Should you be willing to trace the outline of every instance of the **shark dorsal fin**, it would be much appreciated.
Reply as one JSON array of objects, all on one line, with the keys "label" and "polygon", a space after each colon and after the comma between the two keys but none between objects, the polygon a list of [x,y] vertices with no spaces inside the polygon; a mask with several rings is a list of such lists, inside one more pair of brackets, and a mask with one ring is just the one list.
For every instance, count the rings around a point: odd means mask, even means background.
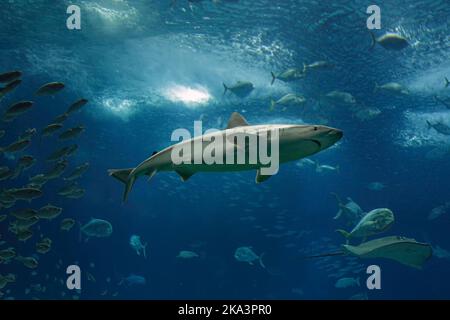
[{"label": "shark dorsal fin", "polygon": [[247,126],[249,125],[243,116],[237,112],[233,112],[228,122],[226,129],[229,129],[242,126]]}]

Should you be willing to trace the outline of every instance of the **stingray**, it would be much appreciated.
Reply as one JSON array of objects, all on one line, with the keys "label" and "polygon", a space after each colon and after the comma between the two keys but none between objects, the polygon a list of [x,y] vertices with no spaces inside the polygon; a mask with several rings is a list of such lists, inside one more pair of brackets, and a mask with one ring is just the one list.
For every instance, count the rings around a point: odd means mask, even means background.
[{"label": "stingray", "polygon": [[352,255],[361,258],[384,258],[396,261],[404,265],[418,269],[422,269],[423,265],[432,255],[432,248],[430,244],[418,242],[414,239],[397,236],[389,236],[362,243],[358,246],[348,245],[342,245],[342,250],[337,252],[323,254],[305,257],[308,258],[315,258],[331,256]]}]

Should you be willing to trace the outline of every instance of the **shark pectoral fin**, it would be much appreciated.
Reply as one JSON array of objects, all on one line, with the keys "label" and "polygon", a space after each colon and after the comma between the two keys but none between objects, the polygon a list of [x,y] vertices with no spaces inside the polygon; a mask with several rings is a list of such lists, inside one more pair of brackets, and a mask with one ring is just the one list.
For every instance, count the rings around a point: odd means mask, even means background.
[{"label": "shark pectoral fin", "polygon": [[261,173],[261,169],[258,169],[257,172],[255,181],[257,182],[255,183],[260,183],[265,181],[271,177],[273,175],[262,175]]},{"label": "shark pectoral fin", "polygon": [[175,170],[175,171],[181,178],[183,182],[187,181],[192,175],[194,175],[195,172],[191,172],[179,170]]},{"label": "shark pectoral fin", "polygon": [[226,128],[227,129],[243,126],[247,126],[249,125],[243,116],[241,115],[237,112],[233,112],[228,122],[228,124]]}]

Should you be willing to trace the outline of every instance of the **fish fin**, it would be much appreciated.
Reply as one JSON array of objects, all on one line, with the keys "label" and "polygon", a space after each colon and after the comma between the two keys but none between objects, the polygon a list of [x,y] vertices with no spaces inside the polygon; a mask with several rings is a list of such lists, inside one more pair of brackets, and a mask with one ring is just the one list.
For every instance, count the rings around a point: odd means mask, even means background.
[{"label": "fish fin", "polygon": [[108,174],[113,177],[122,182],[126,184],[130,173],[132,172],[133,168],[128,168],[130,169],[112,169],[108,170]]},{"label": "fish fin", "polygon": [[272,99],[271,98],[271,102],[270,106],[269,111],[274,111],[276,105],[276,101]]},{"label": "fish fin", "polygon": [[374,32],[369,32],[371,36],[371,44],[369,50],[373,50],[374,47],[376,43],[376,39],[374,34],[372,33]]},{"label": "fish fin", "polygon": [[226,128],[227,129],[235,128],[236,127],[247,126],[249,125],[245,118],[240,114],[237,112],[233,112],[231,115]]},{"label": "fish fin", "polygon": [[444,77],[445,81],[445,88],[447,88],[448,87],[450,83],[447,77]]},{"label": "fish fin", "polygon": [[264,269],[266,269],[266,267],[262,259],[265,254],[265,252],[264,252],[259,256],[259,260],[260,266]]},{"label": "fish fin", "polygon": [[258,169],[257,172],[256,177],[255,179],[256,183],[261,183],[265,181],[271,177],[273,175],[262,175],[261,173],[261,169]]},{"label": "fish fin", "polygon": [[332,218],[335,220],[336,220],[340,218],[343,212],[342,208],[341,210],[340,208],[339,210],[335,216],[335,217]]},{"label": "fish fin", "polygon": [[432,127],[432,124],[427,120],[426,121],[428,130],[429,129],[433,128]]},{"label": "fish fin", "polygon": [[228,90],[228,88],[224,82],[223,84],[224,90],[223,95],[225,95]]},{"label": "fish fin", "polygon": [[348,232],[342,229],[337,229],[336,232],[337,232],[347,239],[351,237],[351,234]]},{"label": "fish fin", "polygon": [[183,182],[187,181],[191,176],[195,174],[195,172],[191,172],[179,170],[175,170],[175,171],[181,178]]},{"label": "fish fin", "polygon": [[307,69],[307,65],[304,63],[303,64],[303,71],[301,72],[306,73]]},{"label": "fish fin", "polygon": [[271,85],[273,85],[273,83],[274,83],[276,79],[276,75],[272,72],[271,71],[272,80],[271,81]]},{"label": "fish fin", "polygon": [[[110,176],[112,176],[120,181],[126,185],[123,197],[123,202],[126,202],[129,194],[136,180],[136,176],[135,175],[131,175],[131,173],[133,169],[110,169],[112,170],[108,170]],[[154,170],[147,174],[151,178],[156,172],[156,170]]]},{"label": "fish fin", "polygon": [[373,93],[375,93],[379,90],[379,86],[375,81],[375,85],[374,88]]}]

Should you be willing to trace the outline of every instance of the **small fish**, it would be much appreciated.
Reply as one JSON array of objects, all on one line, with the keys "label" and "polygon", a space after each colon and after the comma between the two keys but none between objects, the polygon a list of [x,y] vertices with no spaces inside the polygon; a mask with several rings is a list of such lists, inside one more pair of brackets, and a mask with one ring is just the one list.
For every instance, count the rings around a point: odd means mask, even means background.
[{"label": "small fish", "polygon": [[306,73],[308,69],[309,70],[328,70],[334,68],[335,66],[334,64],[327,61],[317,61],[313,63],[308,65],[307,66],[304,62],[303,67],[303,73]]},{"label": "small fish", "polygon": [[22,151],[28,147],[31,142],[31,140],[18,140],[7,146],[3,148],[0,148],[0,154],[5,153],[15,153],[21,151]]},{"label": "small fish", "polygon": [[65,113],[63,114],[62,114],[56,117],[53,122],[56,123],[61,123],[65,121],[66,119],[67,121],[68,115],[69,114]]},{"label": "small fish", "polygon": [[13,91],[21,84],[22,80],[18,79],[6,84],[4,87],[0,88],[0,98]]},{"label": "small fish", "polygon": [[10,195],[13,196],[15,200],[23,200],[30,201],[37,198],[41,197],[43,194],[42,190],[31,188],[12,188],[14,189],[9,189],[5,191]]},{"label": "small fish", "polygon": [[175,257],[179,258],[186,259],[198,258],[199,256],[198,254],[192,251],[188,251],[184,250],[185,251],[180,251],[178,255]]},{"label": "small fish", "polygon": [[63,83],[59,82],[53,82],[45,84],[36,91],[35,95],[39,96],[52,95],[53,95],[61,91],[65,86]]},{"label": "small fish", "polygon": [[36,133],[38,131],[34,128],[28,128],[24,133],[19,136],[19,140],[30,140]]},{"label": "small fish", "polygon": [[16,117],[26,112],[31,109],[34,103],[31,101],[19,101],[19,102],[12,104],[5,112],[3,117],[3,121],[5,122],[9,122],[13,121]]},{"label": "small fish", "polygon": [[42,219],[46,219],[51,220],[55,218],[61,214],[63,209],[59,207],[57,207],[49,204],[39,209],[37,213],[37,216]]},{"label": "small fish", "polygon": [[41,132],[41,136],[45,137],[50,136],[57,131],[63,127],[64,126],[60,123],[54,123],[47,125]]},{"label": "small fish", "polygon": [[11,212],[10,215],[11,215],[18,219],[23,220],[27,220],[37,215],[37,211],[36,210],[27,208],[28,209],[22,209]]},{"label": "small fish", "polygon": [[271,72],[272,79],[271,84],[272,86],[276,79],[285,82],[290,82],[301,79],[305,77],[305,73],[300,70],[296,68],[290,68],[278,74],[276,74],[273,72]]},{"label": "small fish", "polygon": [[70,115],[71,114],[78,111],[84,106],[88,103],[88,100],[83,98],[75,102],[70,106],[66,112],[66,114]]},{"label": "small fish", "polygon": [[69,231],[74,226],[75,222],[75,220],[71,218],[66,218],[62,220],[60,224],[60,230],[65,231]]},{"label": "small fish", "polygon": [[8,71],[10,72],[5,72],[0,74],[0,82],[3,83],[8,83],[13,81],[21,77],[22,73],[21,71]]},{"label": "small fish", "polygon": [[33,257],[25,257],[19,256],[15,258],[17,261],[21,262],[24,266],[28,268],[33,269],[37,268],[38,264],[38,261]]},{"label": "small fish", "polygon": [[359,277],[357,278],[342,278],[338,280],[335,284],[336,289],[337,288],[341,288],[356,287],[356,286],[359,287],[360,285],[360,279]]},{"label": "small fish", "polygon": [[78,126],[78,127],[71,128],[65,131],[59,135],[59,138],[60,140],[64,140],[71,139],[76,137],[86,129],[82,126]]},{"label": "small fish", "polygon": [[381,45],[384,48],[388,50],[397,50],[395,51],[401,50],[407,47],[409,44],[406,38],[398,34],[392,33],[387,33],[382,36],[378,38],[375,38],[375,36],[371,31],[370,33],[372,41],[370,48],[371,51],[375,46],[377,44]]},{"label": "small fish", "polygon": [[86,163],[76,167],[64,180],[68,181],[72,181],[78,179],[87,171],[89,167],[89,163],[86,162]]},{"label": "small fish", "polygon": [[252,83],[247,81],[238,81],[232,86],[227,86],[224,82],[223,84],[224,88],[224,92],[223,95],[225,95],[227,91],[229,91],[241,98],[243,98],[249,95],[254,89],[254,87]]}]

